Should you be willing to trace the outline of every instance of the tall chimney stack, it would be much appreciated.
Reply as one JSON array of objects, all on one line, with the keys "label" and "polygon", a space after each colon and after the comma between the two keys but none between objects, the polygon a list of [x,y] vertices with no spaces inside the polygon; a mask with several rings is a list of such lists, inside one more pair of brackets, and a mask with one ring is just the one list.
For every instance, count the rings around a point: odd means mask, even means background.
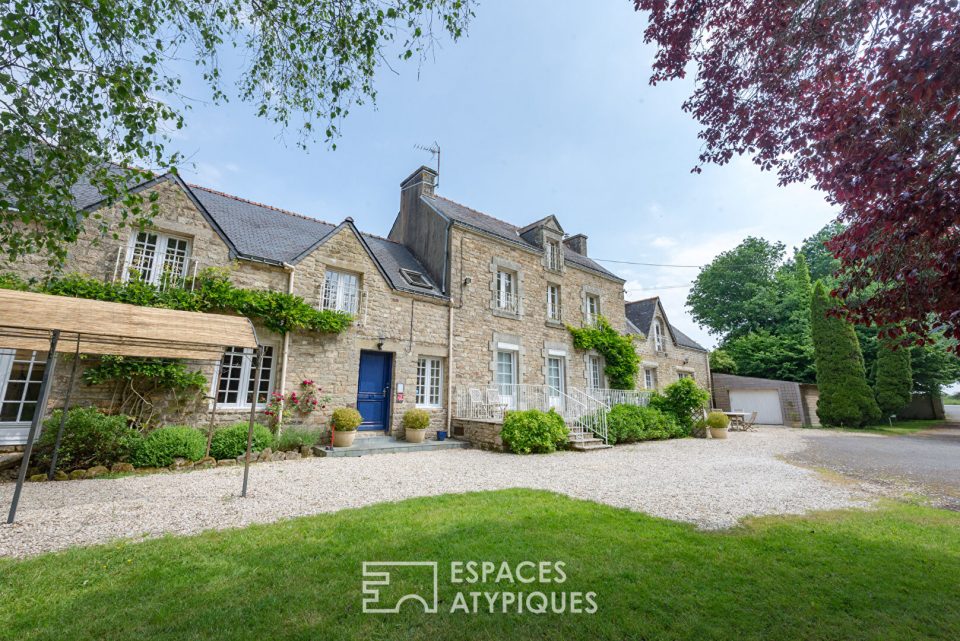
[{"label": "tall chimney stack", "polygon": [[583,256],[587,256],[587,243],[588,237],[583,234],[576,234],[565,239],[563,243],[573,251]]}]

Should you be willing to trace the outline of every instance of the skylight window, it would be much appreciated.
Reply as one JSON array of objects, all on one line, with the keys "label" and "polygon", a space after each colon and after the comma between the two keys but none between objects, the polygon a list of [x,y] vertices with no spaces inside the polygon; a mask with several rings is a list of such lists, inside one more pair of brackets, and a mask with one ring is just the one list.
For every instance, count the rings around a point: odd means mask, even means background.
[{"label": "skylight window", "polygon": [[426,279],[422,273],[404,268],[400,268],[400,272],[408,283],[416,287],[428,289],[432,289],[432,285]]}]

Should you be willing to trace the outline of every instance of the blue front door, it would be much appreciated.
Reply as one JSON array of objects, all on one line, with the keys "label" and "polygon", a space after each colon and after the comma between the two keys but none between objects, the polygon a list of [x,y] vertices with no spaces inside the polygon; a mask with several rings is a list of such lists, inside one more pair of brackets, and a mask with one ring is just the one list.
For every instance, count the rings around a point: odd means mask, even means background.
[{"label": "blue front door", "polygon": [[362,351],[360,357],[357,406],[363,420],[359,430],[386,430],[389,422],[389,416],[392,368],[392,353]]}]

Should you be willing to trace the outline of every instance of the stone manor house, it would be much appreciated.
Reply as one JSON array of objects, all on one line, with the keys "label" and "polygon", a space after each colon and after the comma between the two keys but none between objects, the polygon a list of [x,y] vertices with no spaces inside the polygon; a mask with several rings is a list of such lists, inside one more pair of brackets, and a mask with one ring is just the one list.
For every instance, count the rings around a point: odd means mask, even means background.
[{"label": "stone manor house", "polygon": [[[266,348],[260,389],[254,393],[251,359],[238,350],[228,350],[222,363],[202,368],[211,385],[210,397],[197,405],[193,423],[206,421],[215,395],[218,421],[236,420],[249,412],[252,401],[265,406],[270,391],[289,393],[304,379],[312,379],[332,398],[331,407],[354,406],[363,416],[362,430],[401,434],[400,417],[408,408],[426,408],[431,414],[431,432],[441,429],[469,438],[454,422],[470,411],[524,407],[525,399],[539,396],[553,407],[597,397],[614,403],[623,391],[607,389],[602,355],[575,349],[567,326],[589,326],[602,314],[617,331],[634,334],[642,363],[637,390],[660,389],[681,377],[693,377],[702,388],[710,385],[707,350],[672,326],[658,298],[625,303],[624,280],[589,258],[587,235],[567,235],[554,215],[517,226],[435,194],[436,171],[422,166],[400,184],[400,209],[387,238],[360,231],[351,218],[332,224],[187,183],[170,173],[136,186],[138,192],[156,192],[160,210],[149,229],[129,230],[118,240],[103,238],[94,245],[91,230],[72,247],[64,271],[110,281],[137,278],[160,284],[162,273],[186,279],[205,267],[230,267],[230,278],[236,286],[289,292],[322,309],[342,310],[356,319],[342,334],[292,333],[279,337],[260,325],[255,329]],[[36,403],[45,354],[2,349],[0,344],[0,446],[22,444]],[[47,276],[44,258],[36,255],[11,264],[0,261],[0,273],[13,272],[26,279]],[[109,221],[120,214],[92,189],[76,189],[78,208],[99,210]],[[108,404],[104,391],[86,386],[77,379],[73,404]],[[58,369],[49,405],[62,404],[68,383],[65,366]],[[289,416],[291,422],[325,423],[330,412],[319,412],[303,417]]]}]

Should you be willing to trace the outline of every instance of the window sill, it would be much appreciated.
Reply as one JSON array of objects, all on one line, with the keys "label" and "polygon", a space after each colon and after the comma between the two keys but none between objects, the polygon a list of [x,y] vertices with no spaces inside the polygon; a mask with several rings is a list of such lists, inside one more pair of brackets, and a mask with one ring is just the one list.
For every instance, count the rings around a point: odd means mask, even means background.
[{"label": "window sill", "polygon": [[445,408],[441,405],[433,405],[415,404],[416,409],[433,410],[442,410]]},{"label": "window sill", "polygon": [[565,328],[565,324],[560,320],[547,319],[544,324],[548,327],[563,329]]},{"label": "window sill", "polygon": [[516,320],[520,320],[522,315],[518,312],[513,312],[495,307],[490,309],[494,316]]}]

